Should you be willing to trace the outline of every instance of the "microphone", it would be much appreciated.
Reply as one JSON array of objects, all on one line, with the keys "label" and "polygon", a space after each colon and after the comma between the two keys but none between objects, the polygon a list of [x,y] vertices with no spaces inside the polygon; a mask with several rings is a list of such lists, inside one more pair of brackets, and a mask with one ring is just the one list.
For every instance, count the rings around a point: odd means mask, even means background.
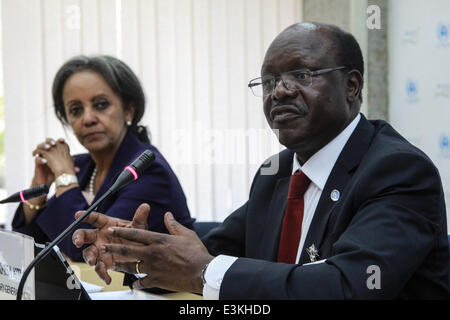
[{"label": "microphone", "polygon": [[35,265],[41,261],[52,249],[52,248],[58,244],[80,224],[102,201],[121,188],[133,181],[138,179],[139,175],[143,173],[153,162],[155,160],[155,156],[152,151],[147,149],[131,164],[125,168],[116,180],[112,187],[87,209],[85,213],[76,220],[68,227],[56,238],[42,250],[40,252],[33,260],[24,272],[19,284],[16,300],[21,300],[25,282],[29,274]]},{"label": "microphone", "polygon": [[38,186],[23,190],[20,191],[0,201],[0,204],[6,203],[19,202],[25,202],[28,200],[45,195],[49,192],[49,189],[47,185],[43,184]]},{"label": "microphone", "polygon": [[123,172],[118,177],[113,185],[110,189],[114,192],[128,184],[133,181],[138,179],[139,175],[142,174],[155,159],[154,153],[150,150],[145,150],[135,161],[125,168]]}]

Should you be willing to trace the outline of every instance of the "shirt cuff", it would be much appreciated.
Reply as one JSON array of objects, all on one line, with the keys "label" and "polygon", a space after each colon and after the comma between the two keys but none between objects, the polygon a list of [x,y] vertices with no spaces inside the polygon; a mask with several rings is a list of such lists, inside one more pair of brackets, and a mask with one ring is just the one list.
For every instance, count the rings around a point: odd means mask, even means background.
[{"label": "shirt cuff", "polygon": [[226,272],[231,266],[231,265],[239,258],[225,255],[219,255],[212,260],[209,264],[205,272],[205,278],[206,282],[203,288],[203,299],[208,300],[219,300],[219,296],[221,284],[223,279]]}]

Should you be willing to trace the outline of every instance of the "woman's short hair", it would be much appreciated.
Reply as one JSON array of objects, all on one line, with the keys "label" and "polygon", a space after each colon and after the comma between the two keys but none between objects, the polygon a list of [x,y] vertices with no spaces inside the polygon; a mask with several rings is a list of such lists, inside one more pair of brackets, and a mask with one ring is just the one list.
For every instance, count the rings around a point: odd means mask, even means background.
[{"label": "woman's short hair", "polygon": [[121,98],[124,108],[128,108],[132,104],[134,107],[134,115],[130,129],[142,142],[150,142],[145,126],[137,125],[144,115],[145,109],[145,95],[139,80],[132,70],[125,63],[118,59],[107,55],[87,56],[81,55],[72,58],[65,63],[57,72],[53,82],[52,90],[53,102],[56,115],[63,125],[68,125],[67,117],[64,106],[63,95],[63,89],[68,78],[77,72],[89,70],[100,74],[113,91]]}]

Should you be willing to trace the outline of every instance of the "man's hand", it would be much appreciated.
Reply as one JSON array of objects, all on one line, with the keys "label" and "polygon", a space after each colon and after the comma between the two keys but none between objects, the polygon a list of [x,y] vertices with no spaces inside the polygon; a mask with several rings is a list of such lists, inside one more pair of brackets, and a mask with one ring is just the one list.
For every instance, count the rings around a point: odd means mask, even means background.
[{"label": "man's hand", "polygon": [[[147,229],[147,221],[150,210],[149,204],[141,204],[136,211],[132,221],[128,221],[117,218],[107,216],[93,211],[84,221],[98,229],[77,229],[73,235],[72,242],[78,248],[86,244],[92,245],[83,250],[83,258],[88,265],[95,266],[95,270],[100,277],[107,284],[111,284],[111,278],[106,270],[111,269],[116,260],[126,260],[126,259],[110,255],[105,255],[100,252],[100,247],[107,243],[126,244],[132,244],[129,241],[113,236],[108,232],[108,228],[113,227]],[[80,211],[75,214],[75,218],[79,218],[85,211]],[[137,246],[142,244],[133,243]]]},{"label": "man's hand", "polygon": [[[114,270],[132,273],[136,273],[137,260],[139,264],[139,271],[148,275],[133,283],[133,287],[138,289],[156,287],[174,291],[183,291],[201,293],[203,289],[201,274],[204,267],[213,259],[195,232],[178,223],[168,211],[164,217],[165,225],[171,234],[164,234],[150,231],[118,227],[109,228],[109,238],[121,239],[123,243],[105,244],[100,252],[134,259],[134,262],[114,260]],[[125,241],[130,241],[136,244],[126,244]]]}]

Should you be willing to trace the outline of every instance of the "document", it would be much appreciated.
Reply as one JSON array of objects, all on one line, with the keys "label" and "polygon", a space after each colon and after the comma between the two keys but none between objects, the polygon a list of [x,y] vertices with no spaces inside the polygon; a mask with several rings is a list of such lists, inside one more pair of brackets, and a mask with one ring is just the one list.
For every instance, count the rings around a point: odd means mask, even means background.
[{"label": "document", "polygon": [[145,292],[141,290],[123,290],[125,291],[102,292],[93,293],[89,293],[90,298],[93,300],[169,300],[162,296]]},{"label": "document", "polygon": [[82,281],[80,281],[81,284],[87,293],[94,293],[101,292],[104,287],[93,284],[88,282]]}]

